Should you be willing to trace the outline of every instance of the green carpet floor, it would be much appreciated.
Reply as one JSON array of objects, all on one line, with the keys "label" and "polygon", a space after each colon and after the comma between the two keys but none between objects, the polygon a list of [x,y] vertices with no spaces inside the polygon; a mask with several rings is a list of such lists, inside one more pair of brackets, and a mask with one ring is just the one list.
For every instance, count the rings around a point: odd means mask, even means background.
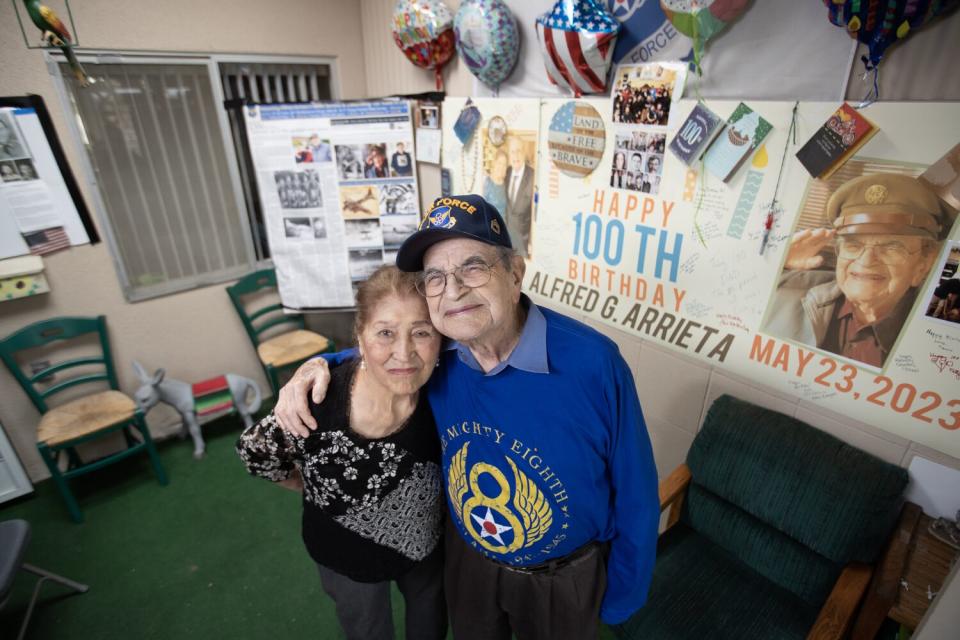
[{"label": "green carpet floor", "polygon": [[[322,592],[317,573],[300,540],[300,496],[248,475],[232,449],[241,426],[238,418],[227,417],[204,426],[208,456],[195,462],[190,441],[171,440],[157,445],[171,482],[164,488],[157,483],[145,456],[138,456],[73,481],[72,485],[87,521],[73,525],[54,486],[48,480],[37,484],[33,495],[0,506],[0,520],[23,518],[30,522],[33,536],[25,558],[30,563],[91,586],[87,594],[71,594],[67,588],[49,582],[44,585],[26,637],[32,639],[228,639],[342,638],[330,599]],[[0,612],[0,639],[15,638],[35,581],[31,574],[20,573],[9,601]],[[398,639],[403,637],[403,600],[394,588],[394,616]],[[603,638],[614,637],[605,628]]]}]

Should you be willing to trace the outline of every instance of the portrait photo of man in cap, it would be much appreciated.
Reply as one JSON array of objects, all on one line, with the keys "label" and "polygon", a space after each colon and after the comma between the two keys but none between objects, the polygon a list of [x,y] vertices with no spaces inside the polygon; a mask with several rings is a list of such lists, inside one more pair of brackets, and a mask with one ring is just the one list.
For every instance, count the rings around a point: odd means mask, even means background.
[{"label": "portrait photo of man in cap", "polygon": [[806,227],[794,233],[787,248],[783,268],[762,329],[765,333],[814,347],[866,365],[883,368],[938,257],[940,249],[956,215],[924,182],[908,175],[885,173],[858,176],[843,183],[830,195],[825,208],[825,227]]}]

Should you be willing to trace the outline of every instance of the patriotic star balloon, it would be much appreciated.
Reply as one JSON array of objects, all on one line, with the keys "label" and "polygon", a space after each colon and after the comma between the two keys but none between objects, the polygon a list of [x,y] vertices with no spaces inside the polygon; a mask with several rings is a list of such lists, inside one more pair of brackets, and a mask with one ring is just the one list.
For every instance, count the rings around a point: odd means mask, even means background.
[{"label": "patriotic star balloon", "polygon": [[595,0],[558,0],[550,11],[537,18],[536,29],[549,80],[556,85],[570,89],[577,98],[586,93],[603,93],[606,89],[606,81],[612,58],[613,50],[620,27],[619,22]]},{"label": "patriotic star balloon", "polygon": [[434,70],[438,90],[442,89],[442,67],[450,60],[455,50],[455,38],[453,28],[453,17],[448,7],[440,0],[399,0],[395,5],[392,22],[392,31],[395,42],[411,62],[420,67]]}]

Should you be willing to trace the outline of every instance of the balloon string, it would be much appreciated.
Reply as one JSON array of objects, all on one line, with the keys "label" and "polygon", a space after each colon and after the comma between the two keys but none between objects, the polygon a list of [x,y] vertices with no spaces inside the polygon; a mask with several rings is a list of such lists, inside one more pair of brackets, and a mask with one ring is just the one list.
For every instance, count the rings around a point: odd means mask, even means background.
[{"label": "balloon string", "polygon": [[868,107],[879,99],[879,65],[871,65],[865,55],[862,58],[865,67],[865,71],[862,77],[863,82],[867,80],[867,76],[872,73],[873,77],[872,87],[868,92],[861,102],[857,105],[857,109],[862,109]]}]

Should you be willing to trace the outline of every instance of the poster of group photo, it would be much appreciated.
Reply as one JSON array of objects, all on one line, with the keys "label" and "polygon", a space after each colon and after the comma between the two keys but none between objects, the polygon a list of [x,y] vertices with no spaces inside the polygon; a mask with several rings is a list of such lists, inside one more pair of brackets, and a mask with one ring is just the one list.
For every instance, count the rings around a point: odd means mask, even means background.
[{"label": "poster of group photo", "polygon": [[245,108],[247,127],[281,297],[286,307],[297,309],[353,306],[355,287],[382,264],[392,263],[402,240],[417,228],[419,205],[413,145],[413,129],[409,102],[385,102],[252,106]]},{"label": "poster of group photo", "polygon": [[[867,112],[879,131],[825,180],[813,178],[795,157],[800,148],[837,109],[835,103],[799,103],[795,144],[789,136],[794,103],[750,101],[708,101],[705,105],[720,119],[719,134],[699,151],[708,156],[713,144],[738,144],[738,158],[719,175],[701,162],[687,164],[672,152],[646,166],[659,143],[651,134],[664,136],[667,148],[698,103],[674,98],[667,126],[628,124],[619,103],[595,98],[578,100],[602,113],[607,139],[598,167],[583,178],[569,178],[541,152],[532,259],[525,275],[524,290],[540,300],[723,369],[954,456],[960,455],[960,228],[957,222],[959,137],[950,105],[876,103]],[[660,173],[659,189],[647,191],[614,179],[609,167],[629,173]],[[569,102],[559,99],[542,102],[541,122],[550,122]],[[550,140],[550,131],[541,126],[541,147]],[[739,126],[745,119],[763,125],[750,128]]]},{"label": "poster of group photo", "polygon": [[443,102],[441,120],[443,124],[442,163],[451,176],[451,191],[455,194],[479,194],[498,209],[506,222],[513,245],[522,256],[532,256],[532,234],[534,201],[538,156],[538,138],[540,123],[540,99],[479,99],[471,102],[471,106],[479,111],[480,118],[465,145],[454,132],[454,127],[467,105],[467,99],[448,97]]}]

